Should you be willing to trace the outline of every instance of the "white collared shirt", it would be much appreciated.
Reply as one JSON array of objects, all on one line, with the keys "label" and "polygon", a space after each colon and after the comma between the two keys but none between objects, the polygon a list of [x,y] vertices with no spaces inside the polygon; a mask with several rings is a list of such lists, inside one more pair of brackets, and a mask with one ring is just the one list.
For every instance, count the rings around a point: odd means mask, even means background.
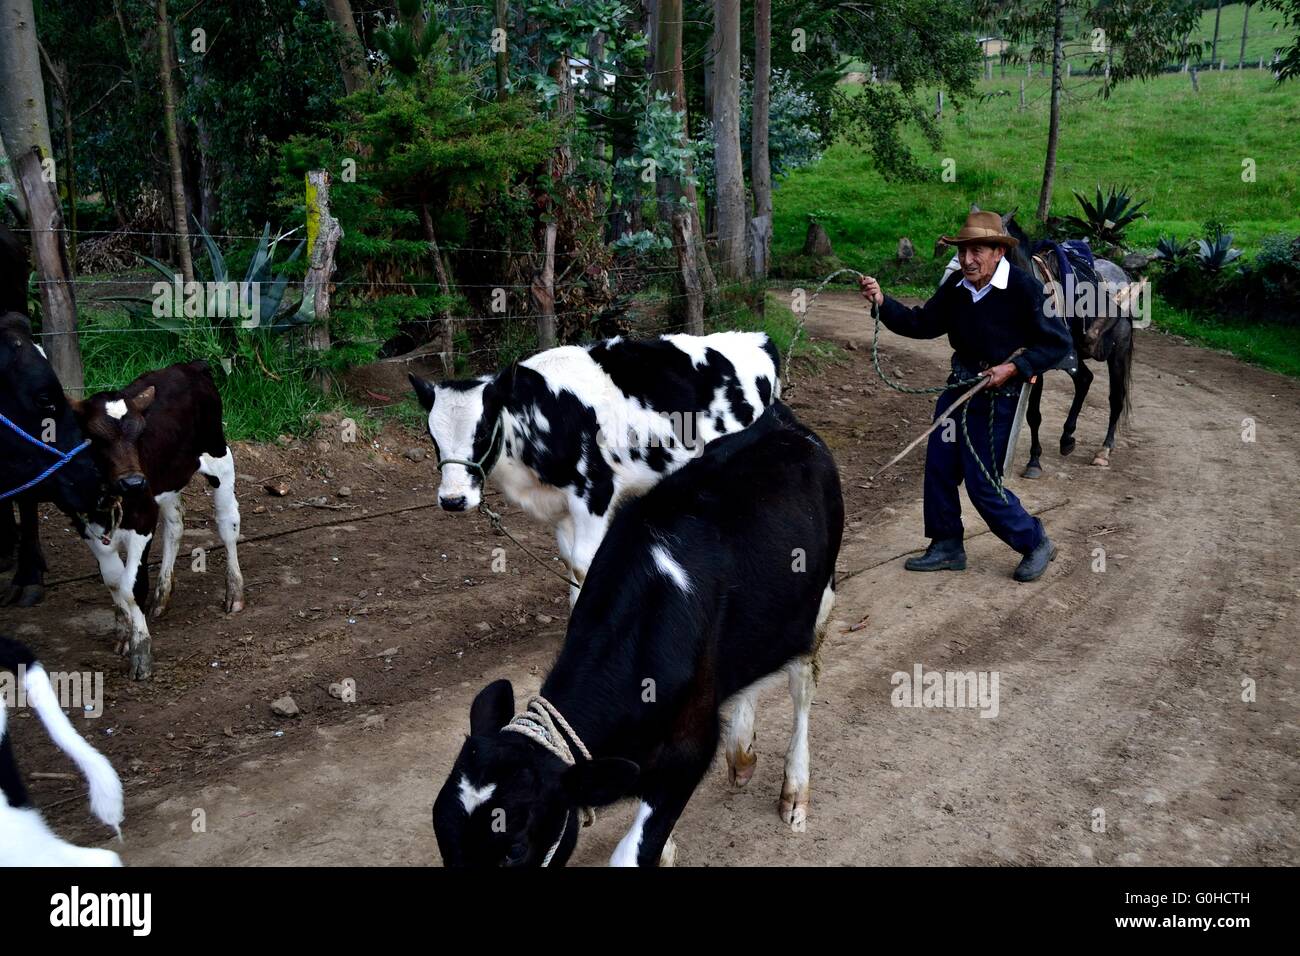
[{"label": "white collared shirt", "polygon": [[[990,281],[978,290],[966,277],[961,280],[960,285],[969,290],[974,303],[978,303],[993,287],[1004,291],[1007,287],[1009,279],[1010,263],[1005,257],[999,263]],[[955,256],[953,262],[957,261]]]}]

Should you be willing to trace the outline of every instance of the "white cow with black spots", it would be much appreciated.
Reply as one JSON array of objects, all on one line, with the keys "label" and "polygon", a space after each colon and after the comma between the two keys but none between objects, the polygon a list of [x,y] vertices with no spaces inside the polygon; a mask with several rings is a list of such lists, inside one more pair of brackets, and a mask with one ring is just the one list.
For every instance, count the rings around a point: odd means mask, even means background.
[{"label": "white cow with black spots", "polygon": [[780,396],[780,356],[765,333],[732,331],[703,336],[667,335],[641,341],[616,338],[586,347],[566,346],[545,350],[492,376],[436,384],[411,375],[412,384],[426,412],[442,475],[438,495],[442,510],[459,513],[479,506],[488,475],[509,501],[554,528],[559,551],[581,585],[618,503],[643,494],[665,476],[700,454],[706,443],[752,424]]}]

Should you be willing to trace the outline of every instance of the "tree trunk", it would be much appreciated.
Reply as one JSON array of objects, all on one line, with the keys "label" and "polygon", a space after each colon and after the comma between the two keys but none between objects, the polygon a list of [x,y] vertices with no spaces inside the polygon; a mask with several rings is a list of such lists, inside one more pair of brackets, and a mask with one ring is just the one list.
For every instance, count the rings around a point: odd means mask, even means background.
[{"label": "tree trunk", "polygon": [[696,244],[691,233],[693,228],[692,217],[687,210],[675,207],[672,219],[674,241],[687,306],[686,331],[693,335],[702,335],[704,331],[704,299],[697,262]]},{"label": "tree trunk", "polygon": [[[682,114],[682,142],[689,139],[687,108],[683,68],[683,0],[657,0],[658,25],[655,34],[657,44],[654,61],[657,65],[652,78],[652,90],[670,95],[674,109]],[[701,287],[710,305],[716,296],[717,282],[709,262],[698,210],[698,193],[695,185],[689,181],[664,178],[658,182],[660,203],[659,220],[667,219],[673,228],[674,243],[679,234],[688,236],[695,247],[691,259]],[[678,202],[684,198],[691,221],[689,229],[679,233],[675,225]],[[688,178],[693,175],[692,165],[688,162],[685,172]]]},{"label": "tree trunk", "polygon": [[176,104],[177,97],[173,73],[173,59],[171,45],[171,28],[168,15],[167,0],[158,0],[159,67],[164,111],[164,126],[170,169],[170,189],[178,259],[184,279],[188,282],[195,280],[190,248],[188,222],[186,217],[187,207],[182,160],[180,150]]},{"label": "tree trunk", "polygon": [[[450,279],[444,263],[437,239],[431,214],[427,203],[422,203],[420,208],[422,222],[434,264],[435,276],[442,294],[449,299],[452,295]],[[450,376],[454,373],[454,318],[449,307],[444,307],[442,314],[442,329],[440,337],[440,354],[444,369],[444,373]]]},{"label": "tree trunk", "polygon": [[[589,78],[587,88],[592,108],[599,113],[606,112],[608,99],[606,95],[605,74],[600,65],[604,58],[605,40],[605,33],[597,33],[589,39],[587,55],[589,65]],[[605,171],[606,143],[603,135],[598,129],[592,147],[592,153],[599,170],[594,184],[595,192],[595,209],[600,212],[605,211]]]},{"label": "tree trunk", "polygon": [[[8,154],[15,163],[35,146],[43,159],[50,159],[53,155],[44,87],[41,76],[40,62],[32,0],[5,0],[0,5],[0,137],[4,140]],[[25,211],[25,199],[20,189],[15,198]]]},{"label": "tree trunk", "polygon": [[[497,96],[499,100],[504,99],[507,95],[509,83],[509,56],[508,42],[495,55],[495,67]],[[495,22],[495,27],[502,31],[501,35],[508,38],[508,13],[506,0],[495,0],[494,8]]]},{"label": "tree trunk", "polygon": [[1247,2],[1244,9],[1241,41],[1238,65],[1238,70],[1243,68],[1248,35],[1248,21],[1251,2]]},{"label": "tree trunk", "polygon": [[54,63],[38,38],[38,49],[51,81],[57,92],[54,102],[61,119],[63,139],[63,159],[61,169],[67,200],[68,216],[67,253],[71,271],[74,275],[77,267],[77,191],[75,161],[75,146],[73,134],[73,122],[69,86],[69,72],[66,62]]},{"label": "tree trunk", "polygon": [[40,283],[43,346],[54,370],[66,392],[77,399],[84,394],[84,376],[78,336],[75,296],[64,243],[63,222],[57,199],[51,184],[45,180],[41,157],[36,146],[18,158],[18,177],[27,203],[33,258]]},{"label": "tree trunk", "polygon": [[324,0],[326,12],[341,37],[340,60],[340,70],[346,93],[350,94],[363,87],[369,78],[364,48],[361,42],[349,0]]},{"label": "tree trunk", "polygon": [[754,11],[755,46],[751,132],[751,177],[754,199],[754,222],[760,222],[759,237],[761,248],[754,251],[754,263],[762,265],[762,270],[755,278],[764,279],[770,248],[770,233],[772,213],[772,188],[769,146],[770,83],[771,77],[771,0],[755,0]]},{"label": "tree trunk", "polygon": [[[622,69],[614,75],[614,88],[611,92],[611,112],[621,120],[615,124],[610,143],[611,149],[612,183],[615,193],[604,231],[605,242],[615,242],[623,236],[641,231],[641,203],[616,196],[620,193],[630,194],[637,189],[637,174],[623,168],[624,160],[631,160],[636,147],[636,124],[631,115],[638,110],[637,91],[642,79],[640,69],[627,66],[625,74]],[[625,27],[635,27],[640,22],[640,14],[632,13],[624,23]]]},{"label": "tree trunk", "polygon": [[715,0],[714,32],[717,54],[715,70],[714,111],[716,195],[719,260],[723,275],[731,281],[741,281],[746,277],[747,267],[746,255],[747,223],[743,169],[740,141],[740,0]]},{"label": "tree trunk", "polygon": [[556,346],[556,323],[554,289],[554,277],[555,251],[557,226],[553,220],[546,224],[544,242],[544,256],[542,269],[534,274],[530,288],[530,299],[537,318],[538,344],[540,350],[545,350]]},{"label": "tree trunk", "polygon": [[1217,62],[1217,50],[1220,33],[1220,22],[1222,7],[1222,0],[1217,0],[1212,47],[1212,53],[1211,62]]},{"label": "tree trunk", "polygon": [[[308,268],[303,287],[304,300],[310,300],[314,322],[305,330],[304,343],[309,352],[326,353],[331,345],[329,325],[330,313],[331,279],[335,266],[335,251],[344,234],[340,224],[330,211],[330,176],[326,170],[310,170],[306,177],[306,198],[308,222]],[[314,375],[315,383],[323,389],[330,385],[330,376],[324,368],[318,368]]]},{"label": "tree trunk", "polygon": [[1063,39],[1066,0],[1056,0],[1053,33],[1053,45],[1049,132],[1043,179],[1037,211],[1039,221],[1045,221],[1049,214],[1056,164],[1060,123],[1060,105],[1062,85]]}]

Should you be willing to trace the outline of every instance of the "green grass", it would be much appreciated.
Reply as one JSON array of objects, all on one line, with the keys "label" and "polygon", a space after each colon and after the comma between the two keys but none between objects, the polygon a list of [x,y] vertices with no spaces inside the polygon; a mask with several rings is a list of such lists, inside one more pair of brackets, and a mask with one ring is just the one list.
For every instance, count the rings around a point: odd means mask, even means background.
[{"label": "green grass", "polygon": [[1253,322],[1224,322],[1211,317],[1189,313],[1164,303],[1156,298],[1153,323],[1159,329],[1176,334],[1203,345],[1228,351],[1234,355],[1255,365],[1293,377],[1300,378],[1300,327]]},{"label": "green grass", "polygon": [[[1210,217],[1228,223],[1247,252],[1266,235],[1300,229],[1300,83],[1279,87],[1258,71],[1204,75],[1199,97],[1180,74],[1122,86],[1108,102],[1086,95],[1065,105],[1052,209],[1058,216],[1080,212],[1071,190],[1091,193],[1097,184],[1128,184],[1137,197],[1148,200],[1148,218],[1131,226],[1127,238],[1133,246],[1151,246],[1162,232],[1189,235]],[[829,148],[820,164],[794,172],[775,193],[773,256],[794,256],[802,246],[809,213],[820,209],[839,258],[849,265],[877,269],[894,257],[899,236],[911,237],[921,258],[929,259],[936,237],[959,227],[972,203],[1001,211],[1018,207],[1022,222],[1029,225],[1036,207],[1046,143],[1048,82],[1030,83],[1028,109],[1018,111],[1018,81],[991,81],[980,89],[1016,91],[984,103],[969,102],[961,112],[945,109],[943,145],[937,150],[916,141],[917,157],[934,175],[928,182],[886,182],[863,150],[841,142]],[[1256,160],[1256,182],[1241,179],[1243,158]],[[955,182],[940,182],[944,159],[955,161]]]},{"label": "green grass", "polygon": [[[1257,68],[1260,60],[1271,61],[1276,50],[1289,45],[1282,14],[1276,10],[1263,8],[1256,2],[1250,8],[1243,62]],[[1217,59],[1226,62],[1229,68],[1235,67],[1242,55],[1241,41],[1245,3],[1224,4],[1222,9]],[[1091,50],[1090,34],[1080,35],[1078,30],[1067,22],[1066,57],[1076,69],[1084,69],[1098,58]],[[1194,31],[1191,40],[1203,43],[1202,61],[1208,63],[1211,59],[1214,31],[1215,9],[1202,10],[1199,28]],[[1026,74],[1023,63],[1018,69],[1008,64],[1005,72],[1013,78]],[[1002,72],[1000,57],[994,56],[992,68],[995,76]],[[1032,70],[1036,78],[1042,73],[1042,65],[1036,62]],[[869,68],[855,62],[853,68],[863,72]]]},{"label": "green grass", "polygon": [[[302,434],[312,431],[317,414],[338,404],[337,397],[324,395],[300,371],[303,359],[283,342],[261,338],[258,343],[258,355],[277,380],[266,373],[248,349],[241,349],[228,375],[217,361],[209,359],[222,398],[226,435],[229,440],[272,440],[281,433]],[[79,309],[80,341],[88,393],[122,388],[143,373],[176,363],[220,353],[209,332],[200,331],[183,337],[151,328],[145,329],[117,310],[92,308]]]},{"label": "green grass", "polygon": [[[1257,65],[1260,59],[1271,60],[1276,49],[1286,46],[1288,38],[1284,32],[1283,15],[1278,11],[1253,3],[1249,13],[1245,54],[1245,63]],[[1241,40],[1245,3],[1224,4],[1221,15],[1218,58],[1233,66],[1237,63],[1241,50]],[[1198,36],[1204,44],[1204,60],[1209,61],[1214,30],[1215,10],[1209,9],[1202,12]]]},{"label": "green grass", "polygon": [[[1235,244],[1251,256],[1265,236],[1300,231],[1300,84],[1276,85],[1268,74],[1250,70],[1202,73],[1199,96],[1181,73],[1121,86],[1108,102],[1097,99],[1084,79],[1071,84],[1078,92],[1065,104],[1052,211],[1059,216],[1079,213],[1073,190],[1091,194],[1096,185],[1128,184],[1149,216],[1131,226],[1126,237],[1130,247],[1151,249],[1161,234],[1202,235],[1202,223],[1211,218],[1226,223],[1235,234]],[[934,173],[928,182],[886,182],[864,151],[844,143],[832,146],[819,164],[795,172],[775,193],[773,254],[776,265],[796,264],[787,277],[807,268],[799,259],[809,213],[817,212],[842,263],[877,275],[893,294],[926,296],[931,292],[944,260],[932,258],[936,238],[959,228],[972,203],[1000,211],[1019,208],[1021,222],[1032,230],[1047,137],[1048,82],[1036,79],[1027,86],[1028,109],[1018,110],[1019,78],[980,83],[982,92],[1008,90],[1010,94],[944,111],[944,144],[936,150],[916,139],[917,158]],[[1292,375],[1300,348],[1294,331],[1267,326],[1210,323],[1186,313],[1176,313],[1157,297],[1153,302],[1155,324]],[[917,257],[906,265],[896,262],[897,241],[904,235],[913,240]],[[1242,182],[1243,158],[1256,161],[1256,182]],[[955,160],[955,182],[939,180],[944,158]],[[821,274],[801,277],[816,282]]]},{"label": "green grass", "polygon": [[761,316],[753,306],[758,289],[749,287],[733,287],[721,289],[720,319],[707,323],[709,331],[732,330],[765,332],[779,351],[783,361],[798,358],[809,362],[816,368],[828,362],[841,361],[845,356],[844,350],[831,342],[810,339],[801,329],[802,322],[790,307],[791,299],[788,292],[771,291],[764,294],[764,310]]}]

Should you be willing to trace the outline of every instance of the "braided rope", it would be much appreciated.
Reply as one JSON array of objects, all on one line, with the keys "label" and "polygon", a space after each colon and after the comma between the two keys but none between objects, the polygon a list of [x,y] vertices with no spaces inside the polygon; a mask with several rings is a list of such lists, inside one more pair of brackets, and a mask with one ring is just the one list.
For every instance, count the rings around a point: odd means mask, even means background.
[{"label": "braided rope", "polygon": [[[588,761],[593,759],[588,749],[578,735],[556,707],[539,694],[528,699],[524,712],[515,715],[501,731],[519,733],[529,738],[557,757],[567,766],[572,767],[577,763],[572,747],[576,747],[582,757]],[[543,868],[549,866],[567,831],[568,815],[566,811],[564,822],[559,836],[549,849],[542,863]],[[583,828],[590,827],[595,821],[595,811],[589,807],[581,807]]]},{"label": "braided rope", "polygon": [[0,413],[0,425],[6,426],[24,440],[56,456],[58,460],[49,466],[34,478],[16,488],[0,493],[0,500],[4,500],[22,493],[38,485],[64,466],[75,456],[90,446],[90,442],[87,438],[74,448],[66,453],[41,441],[28,433],[4,415]]},{"label": "braided rope", "polygon": [[[976,384],[986,376],[976,376],[938,386],[926,387],[915,387],[891,380],[881,367],[879,353],[879,336],[882,323],[878,304],[872,301],[871,312],[874,322],[872,341],[872,362],[874,370],[887,387],[895,391],[906,394],[922,395],[939,394],[954,388],[961,388]],[[986,468],[971,439],[967,418],[969,403],[962,408],[960,424],[965,444],[985,479],[994,489],[1003,503],[1007,502],[1002,473],[997,461],[993,409],[989,412],[989,448],[994,467],[993,474]],[[844,273],[851,273],[865,279],[865,274],[853,268],[841,268],[827,276],[818,286],[812,297],[807,302],[793,336],[786,360],[787,370],[796,340],[802,334],[807,315],[812,305],[831,280]],[[991,407],[997,394],[988,392]]]},{"label": "braided rope", "polygon": [[586,746],[557,708],[539,694],[528,699],[525,710],[515,716],[501,730],[520,733],[532,739],[559,759],[567,766],[575,766],[576,760],[570,742],[575,746],[584,759],[589,761],[593,759]]}]

